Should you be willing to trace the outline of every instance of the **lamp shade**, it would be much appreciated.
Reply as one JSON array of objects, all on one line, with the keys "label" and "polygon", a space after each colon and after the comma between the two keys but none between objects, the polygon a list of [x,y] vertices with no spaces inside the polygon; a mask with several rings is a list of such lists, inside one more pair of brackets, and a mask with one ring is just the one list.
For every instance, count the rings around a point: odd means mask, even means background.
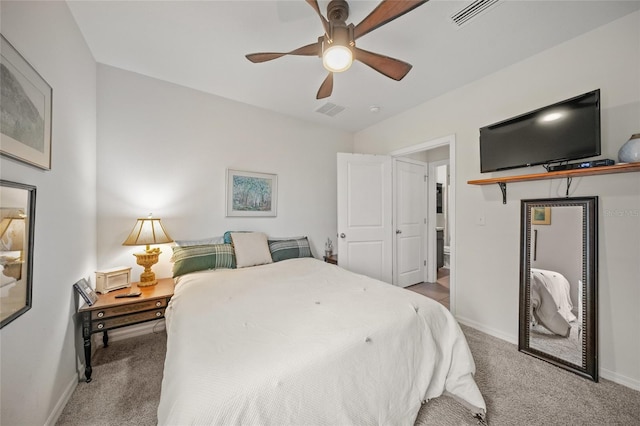
[{"label": "lamp shade", "polygon": [[153,218],[150,217],[146,218],[139,218],[126,240],[124,241],[123,245],[128,246],[158,244],[169,243],[173,241],[163,227],[159,218]]},{"label": "lamp shade", "polygon": [[0,222],[0,250],[5,251],[22,251],[24,247],[25,229],[25,221],[24,217],[5,217]]}]

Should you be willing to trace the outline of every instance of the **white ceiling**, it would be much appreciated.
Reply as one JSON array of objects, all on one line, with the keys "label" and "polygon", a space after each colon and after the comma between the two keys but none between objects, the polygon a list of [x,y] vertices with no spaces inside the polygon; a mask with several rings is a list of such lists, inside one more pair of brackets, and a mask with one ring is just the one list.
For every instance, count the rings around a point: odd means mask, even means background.
[{"label": "white ceiling", "polygon": [[[357,40],[358,47],[411,63],[414,67],[402,81],[396,82],[357,62],[348,71],[335,75],[333,95],[325,100],[315,100],[316,92],[327,74],[318,57],[289,56],[261,64],[253,64],[243,56],[248,53],[275,51],[285,52],[316,41],[323,31],[319,19],[312,8],[302,0],[280,1],[67,1],[70,8],[95,58],[99,62],[324,125],[352,131],[357,131],[449,91],[639,9],[640,0],[624,1],[523,1],[503,0],[495,7],[462,27],[455,26],[449,17],[471,1],[432,0],[409,13]],[[349,22],[358,23],[377,5],[378,1],[351,0]],[[314,111],[328,102],[347,107],[333,118]],[[320,9],[326,17],[327,1],[319,0]],[[370,106],[381,107],[378,113],[371,113]]]}]

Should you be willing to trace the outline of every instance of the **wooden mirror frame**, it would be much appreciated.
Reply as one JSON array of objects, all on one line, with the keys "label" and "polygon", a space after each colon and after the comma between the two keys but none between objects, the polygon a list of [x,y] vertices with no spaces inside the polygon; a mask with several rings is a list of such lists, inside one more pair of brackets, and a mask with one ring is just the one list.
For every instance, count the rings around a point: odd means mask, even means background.
[{"label": "wooden mirror frame", "polygon": [[[598,197],[577,197],[575,198],[532,199],[521,201],[521,247],[519,323],[519,351],[533,356],[597,382],[598,378],[598,361],[597,294],[598,246],[597,242],[598,228]],[[530,346],[531,302],[531,275],[530,271],[532,262],[532,216],[531,212],[533,207],[549,208],[564,207],[582,207],[582,213],[582,313],[581,364],[576,364]]]}]

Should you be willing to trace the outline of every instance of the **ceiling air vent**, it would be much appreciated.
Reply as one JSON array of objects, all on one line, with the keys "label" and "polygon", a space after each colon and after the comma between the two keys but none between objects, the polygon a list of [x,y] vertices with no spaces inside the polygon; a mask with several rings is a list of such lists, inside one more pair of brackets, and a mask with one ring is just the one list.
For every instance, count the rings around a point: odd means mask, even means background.
[{"label": "ceiling air vent", "polygon": [[345,110],[345,107],[341,106],[328,102],[316,110],[316,112],[326,115],[330,117],[333,117],[338,114],[344,110]]},{"label": "ceiling air vent", "polygon": [[495,6],[499,3],[499,0],[476,0],[458,12],[451,16],[451,19],[456,26],[460,27],[466,24],[471,20],[476,17],[485,12],[489,9]]}]

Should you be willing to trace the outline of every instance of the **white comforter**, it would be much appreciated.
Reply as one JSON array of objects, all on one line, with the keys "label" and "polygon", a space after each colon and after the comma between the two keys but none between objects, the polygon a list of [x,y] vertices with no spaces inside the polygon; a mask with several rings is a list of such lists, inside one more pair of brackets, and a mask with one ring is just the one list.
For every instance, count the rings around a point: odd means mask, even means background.
[{"label": "white comforter", "polygon": [[538,280],[551,295],[557,307],[558,313],[568,322],[572,322],[576,320],[576,316],[572,313],[573,307],[570,295],[570,283],[565,277],[565,276],[557,272],[536,268],[531,268],[531,275],[533,279]]},{"label": "white comforter", "polygon": [[573,307],[570,296],[570,285],[566,278],[560,273],[553,271],[531,268],[530,273],[530,290],[531,313],[534,324],[539,323],[551,332],[564,337],[569,337],[571,328],[570,322],[576,321],[576,317],[572,312]]},{"label": "white comforter", "polygon": [[456,321],[444,307],[428,298],[314,259],[304,258],[249,268],[199,272],[180,277],[166,313],[168,342],[158,419],[160,425],[213,424],[339,425],[368,424],[413,425],[422,402],[448,392],[477,414],[484,416],[486,406],[473,378],[475,366],[466,341]]}]

